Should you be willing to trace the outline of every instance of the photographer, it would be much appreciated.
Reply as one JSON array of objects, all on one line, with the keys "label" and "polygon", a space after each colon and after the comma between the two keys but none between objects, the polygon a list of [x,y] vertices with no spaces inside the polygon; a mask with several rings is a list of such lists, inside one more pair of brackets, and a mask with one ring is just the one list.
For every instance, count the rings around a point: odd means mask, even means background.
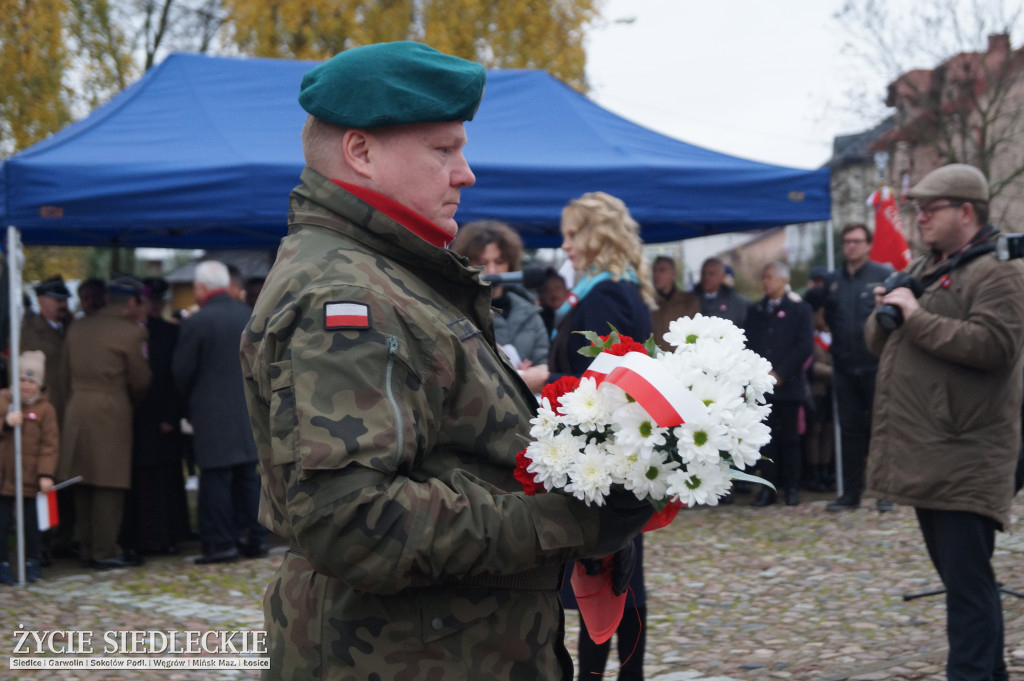
[{"label": "photographer", "polygon": [[915,200],[922,242],[932,251],[915,259],[905,272],[922,284],[919,299],[909,285],[876,287],[876,302],[897,307],[903,320],[880,322],[877,310],[864,329],[868,348],[880,356],[868,469],[868,488],[884,498],[914,507],[929,554],[947,590],[948,679],[1008,679],[1003,653],[1003,623],[998,586],[991,565],[996,530],[1008,526],[1015,466],[1020,438],[1021,375],[1024,344],[1024,263],[998,260],[993,252],[998,230],[987,223],[989,190],[984,174],[969,165],[951,164],[927,174],[907,195]]}]

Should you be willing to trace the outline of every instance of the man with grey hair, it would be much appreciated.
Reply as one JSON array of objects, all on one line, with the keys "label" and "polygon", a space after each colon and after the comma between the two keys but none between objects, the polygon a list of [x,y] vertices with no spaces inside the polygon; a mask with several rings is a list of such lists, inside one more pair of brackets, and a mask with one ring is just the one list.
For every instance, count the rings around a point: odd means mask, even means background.
[{"label": "man with grey hair", "polygon": [[[777,381],[770,397],[771,413],[767,421],[772,433],[771,441],[762,450],[763,457],[759,465],[765,478],[784,491],[786,505],[797,505],[799,501],[798,488],[800,479],[801,451],[798,429],[798,408],[810,398],[804,367],[812,354],[813,332],[812,309],[806,302],[787,295],[790,273],[789,266],[776,260],[764,266],[762,277],[763,298],[749,309],[745,326],[749,347],[769,361],[772,366],[771,376]],[[753,506],[765,506],[775,503],[776,492],[764,485],[754,502]]]},{"label": "man with grey hair", "polygon": [[186,414],[193,427],[195,460],[200,472],[198,503],[198,523],[203,555],[195,560],[201,564],[234,561],[241,555],[249,557],[264,555],[267,550],[267,532],[258,521],[259,478],[256,469],[256,449],[248,419],[238,358],[239,339],[250,315],[250,308],[229,295],[230,274],[224,263],[210,260],[199,263],[194,274],[193,287],[199,310],[182,323],[172,365],[174,380],[186,403]]}]

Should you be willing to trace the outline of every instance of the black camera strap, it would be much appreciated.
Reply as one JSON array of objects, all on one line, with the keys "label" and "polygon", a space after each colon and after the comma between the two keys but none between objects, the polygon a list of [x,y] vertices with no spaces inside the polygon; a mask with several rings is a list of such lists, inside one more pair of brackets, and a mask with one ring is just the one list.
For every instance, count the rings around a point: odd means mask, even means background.
[{"label": "black camera strap", "polygon": [[[968,243],[965,248],[960,250],[934,271],[919,278],[925,289],[960,266],[965,265],[972,260],[984,255],[995,251],[995,243],[977,243],[985,240],[996,232],[995,228],[991,225],[985,225]],[[977,244],[972,247],[972,243]]]}]

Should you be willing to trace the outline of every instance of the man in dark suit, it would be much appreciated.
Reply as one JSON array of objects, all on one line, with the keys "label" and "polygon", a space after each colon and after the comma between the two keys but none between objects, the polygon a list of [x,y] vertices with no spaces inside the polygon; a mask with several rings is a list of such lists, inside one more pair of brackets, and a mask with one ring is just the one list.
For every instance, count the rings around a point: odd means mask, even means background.
[{"label": "man in dark suit", "polygon": [[[763,458],[759,465],[765,478],[785,491],[786,505],[797,505],[799,501],[798,489],[800,478],[801,449],[798,428],[798,415],[800,406],[807,403],[809,395],[805,374],[806,365],[812,354],[813,333],[812,312],[811,306],[788,293],[789,267],[783,262],[768,263],[763,269],[762,284],[765,296],[748,310],[745,328],[749,348],[769,361],[776,384],[770,398],[771,412],[767,422],[772,432],[771,440],[762,451]],[[752,505],[765,506],[775,503],[776,492],[764,485]]]},{"label": "man in dark suit", "polygon": [[257,457],[244,396],[239,354],[240,337],[250,317],[251,308],[228,295],[230,277],[226,265],[216,261],[204,261],[197,266],[193,282],[195,298],[201,309],[182,323],[172,365],[176,386],[185,398],[188,417],[193,427],[195,459],[200,470],[198,521],[204,554],[195,560],[200,564],[234,561],[241,555],[249,557],[264,555],[267,549],[267,531],[258,521],[259,479],[256,469]]},{"label": "man in dark suit", "polygon": [[148,391],[135,411],[132,466],[132,489],[128,492],[122,535],[122,547],[141,553],[177,553],[177,543],[189,537],[190,526],[183,472],[183,448],[179,426],[183,411],[182,400],[173,382],[171,364],[180,326],[163,319],[164,299],[169,287],[163,278],[147,278],[143,283],[140,323],[144,323],[148,332],[148,357],[152,378]]}]

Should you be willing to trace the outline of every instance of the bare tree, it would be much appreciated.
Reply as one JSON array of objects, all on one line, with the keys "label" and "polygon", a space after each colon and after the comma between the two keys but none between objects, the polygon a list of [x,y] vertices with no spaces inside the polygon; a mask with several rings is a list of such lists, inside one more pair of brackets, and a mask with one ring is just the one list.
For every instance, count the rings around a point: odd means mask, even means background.
[{"label": "bare tree", "polygon": [[[878,141],[877,146],[891,153],[890,177],[897,185],[904,176],[912,182],[938,165],[953,162],[968,163],[979,167],[990,179],[995,215],[1005,218],[1017,211],[1011,209],[1024,190],[1024,50],[1011,48],[1011,30],[1022,29],[1023,6],[1019,1],[941,0],[936,3],[922,2],[900,7],[874,0],[849,0],[836,15],[848,37],[844,47],[847,56],[889,81],[884,98],[874,97],[895,113],[896,127]],[[862,104],[865,100],[862,92],[857,101]],[[879,108],[877,118],[884,116]]]}]

